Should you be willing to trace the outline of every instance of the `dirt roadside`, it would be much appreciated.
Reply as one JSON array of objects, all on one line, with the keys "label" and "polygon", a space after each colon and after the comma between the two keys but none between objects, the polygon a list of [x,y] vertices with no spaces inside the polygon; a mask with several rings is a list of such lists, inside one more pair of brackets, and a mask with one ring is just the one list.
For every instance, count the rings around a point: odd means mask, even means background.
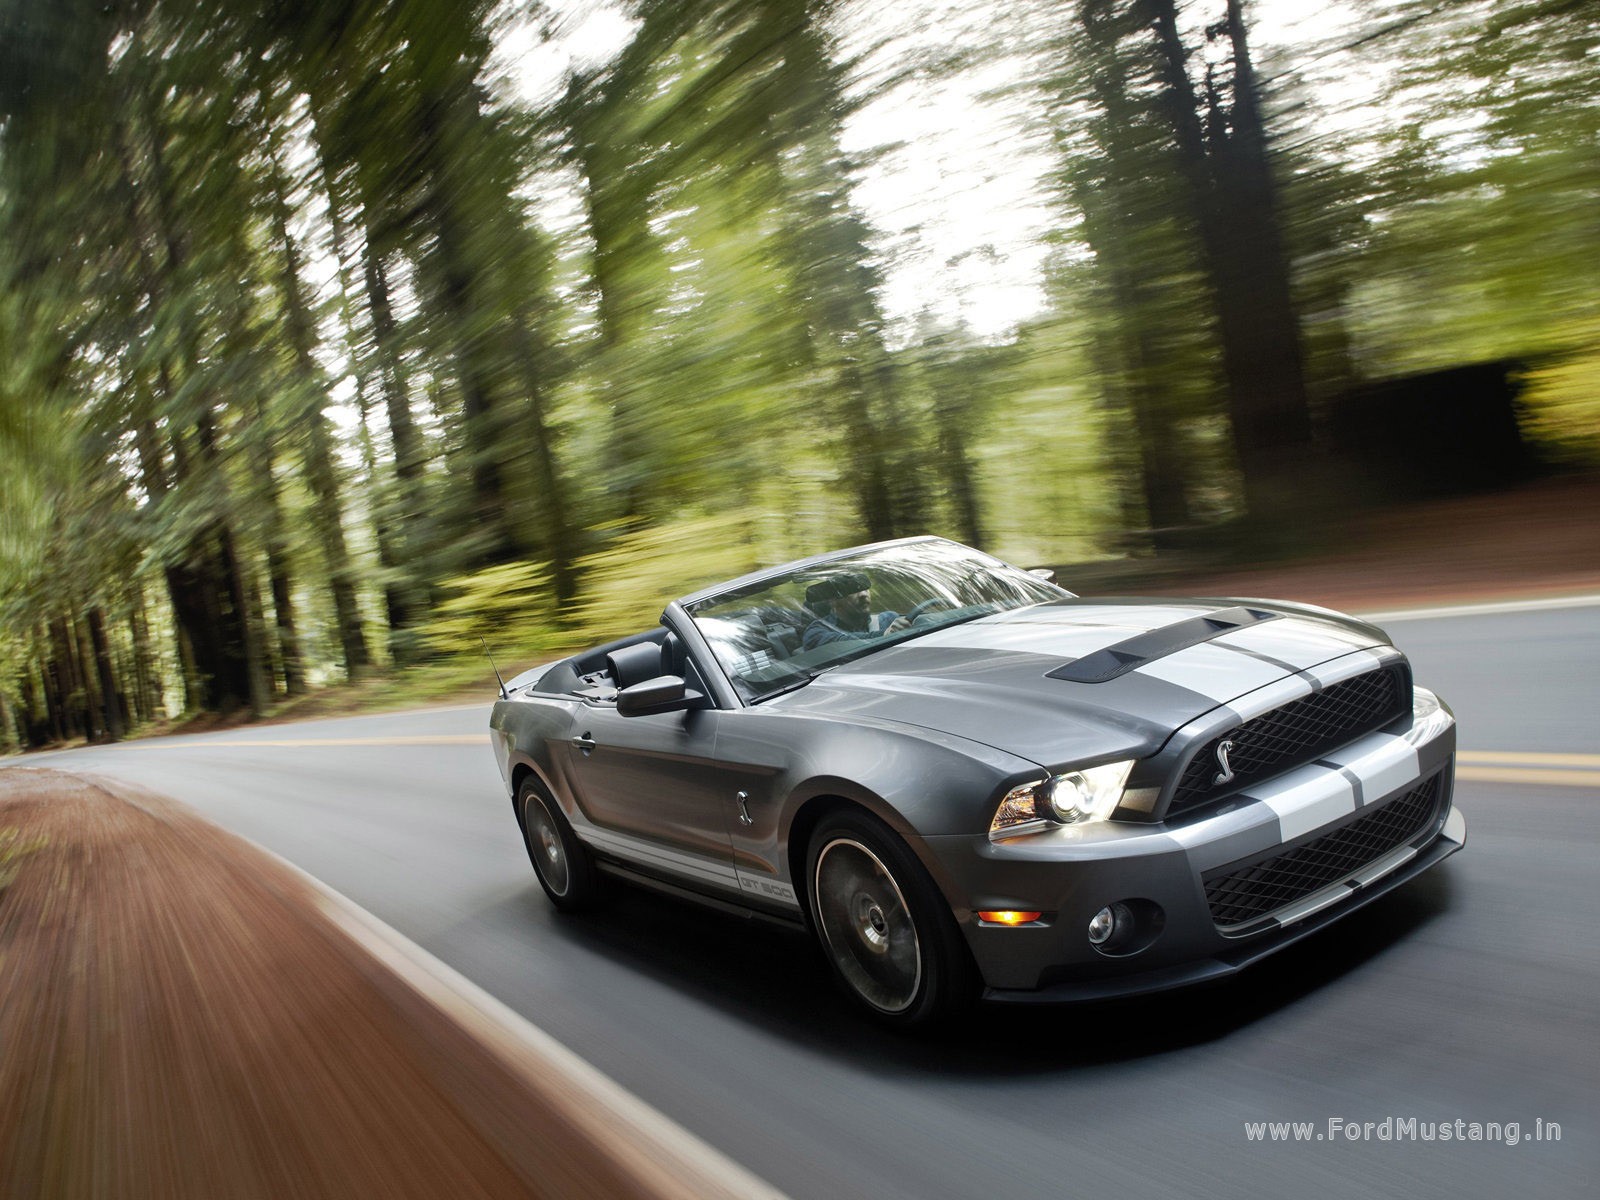
[{"label": "dirt roadside", "polygon": [[1226,569],[1176,560],[1137,560],[1076,574],[1062,573],[1061,583],[1083,594],[1238,596],[1298,600],[1343,610],[1367,612],[1424,606],[1600,592],[1600,474],[1557,477],[1501,492],[1415,504],[1356,516],[1342,526],[1338,548],[1304,560]]},{"label": "dirt roadside", "polygon": [[493,1005],[464,1003],[381,944],[308,879],[174,802],[114,781],[48,770],[0,770],[0,1196],[192,1200],[348,1197],[726,1197],[774,1194],[565,1056],[494,1016]]}]

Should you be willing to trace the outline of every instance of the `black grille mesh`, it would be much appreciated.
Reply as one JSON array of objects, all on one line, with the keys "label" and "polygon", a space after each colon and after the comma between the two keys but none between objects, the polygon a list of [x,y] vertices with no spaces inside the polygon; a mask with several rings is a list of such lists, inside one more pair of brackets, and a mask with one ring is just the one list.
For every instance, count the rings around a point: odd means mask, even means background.
[{"label": "black grille mesh", "polygon": [[[1345,680],[1246,722],[1205,744],[1191,759],[1180,779],[1166,813],[1169,817],[1305,763],[1401,716],[1407,704],[1401,668],[1387,667]],[[1213,782],[1219,771],[1217,747],[1224,738],[1233,742],[1228,762],[1236,777],[1223,784]]]},{"label": "black grille mesh", "polygon": [[1242,925],[1270,913],[1342,879],[1411,839],[1436,819],[1441,779],[1436,775],[1404,794],[1353,821],[1290,851],[1243,868],[1224,867],[1203,877],[1208,902],[1215,924],[1224,927]]}]

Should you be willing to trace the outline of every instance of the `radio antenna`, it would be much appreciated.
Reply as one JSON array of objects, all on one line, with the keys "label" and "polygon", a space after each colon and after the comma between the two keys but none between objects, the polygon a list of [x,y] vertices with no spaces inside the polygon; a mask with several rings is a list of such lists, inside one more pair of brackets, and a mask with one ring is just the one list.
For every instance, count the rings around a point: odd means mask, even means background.
[{"label": "radio antenna", "polygon": [[491,664],[491,668],[494,672],[499,690],[499,696],[503,700],[508,698],[508,693],[485,639],[480,634],[480,641]]}]

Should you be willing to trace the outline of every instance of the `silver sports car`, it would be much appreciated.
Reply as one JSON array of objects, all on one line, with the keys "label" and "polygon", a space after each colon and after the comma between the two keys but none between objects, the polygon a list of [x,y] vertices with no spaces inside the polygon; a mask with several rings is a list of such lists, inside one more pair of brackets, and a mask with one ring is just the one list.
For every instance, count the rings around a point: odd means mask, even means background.
[{"label": "silver sports car", "polygon": [[518,676],[492,711],[492,743],[541,885],[559,910],[594,904],[608,875],[805,926],[815,934],[842,988],[877,1018],[907,1026],[946,1017],[980,994],[989,1001],[1080,1000],[1148,992],[1228,976],[1398,886],[1463,846],[1465,822],[1452,803],[1455,720],[1378,628],[1318,607],[1256,600],[1082,599],[1033,573],[939,538],[915,538],[856,548],[762,571],[669,603],[658,626]]}]

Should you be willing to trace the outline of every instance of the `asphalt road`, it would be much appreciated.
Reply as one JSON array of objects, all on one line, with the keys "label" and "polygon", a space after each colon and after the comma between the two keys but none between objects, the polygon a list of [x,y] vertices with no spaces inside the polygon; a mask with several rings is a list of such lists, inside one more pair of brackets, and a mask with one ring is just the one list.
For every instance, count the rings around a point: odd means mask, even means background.
[{"label": "asphalt road", "polygon": [[[169,793],[317,875],[527,1016],[647,1101],[795,1197],[1334,1196],[1574,1196],[1591,1193],[1600,1165],[1600,822],[1600,606],[1381,621],[1461,719],[1464,776],[1456,794],[1469,822],[1468,847],[1429,876],[1224,986],[1099,1007],[983,1011],[962,1035],[934,1042],[886,1036],[858,1021],[828,987],[821,962],[804,938],[632,891],[602,915],[557,919],[534,882],[483,733],[489,705],[281,726],[40,756],[29,763],[112,774]],[[1420,1140],[1428,1125],[1515,1121],[1520,1141]],[[1312,1122],[1309,1141],[1250,1140],[1249,1122]],[[1376,1123],[1370,1139],[1346,1140],[1364,1122]]]}]

